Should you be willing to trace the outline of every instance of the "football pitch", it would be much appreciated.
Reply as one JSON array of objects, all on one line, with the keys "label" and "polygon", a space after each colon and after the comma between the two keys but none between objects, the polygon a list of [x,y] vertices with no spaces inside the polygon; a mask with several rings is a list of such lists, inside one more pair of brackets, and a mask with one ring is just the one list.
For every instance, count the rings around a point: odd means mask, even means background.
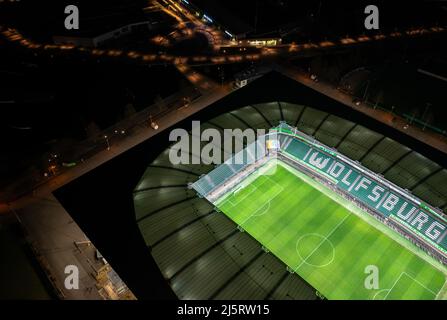
[{"label": "football pitch", "polygon": [[[226,194],[215,203],[220,210],[255,239],[265,248],[287,265],[289,270],[294,272],[305,280],[328,299],[374,299],[378,300],[421,299],[434,299],[444,296],[446,277],[443,268],[419,250],[402,237],[396,234],[326,187],[319,184],[295,169],[277,160],[271,160],[269,163],[240,183],[238,188]],[[377,267],[378,272],[378,288],[366,288],[365,281],[371,284],[370,269]]]}]

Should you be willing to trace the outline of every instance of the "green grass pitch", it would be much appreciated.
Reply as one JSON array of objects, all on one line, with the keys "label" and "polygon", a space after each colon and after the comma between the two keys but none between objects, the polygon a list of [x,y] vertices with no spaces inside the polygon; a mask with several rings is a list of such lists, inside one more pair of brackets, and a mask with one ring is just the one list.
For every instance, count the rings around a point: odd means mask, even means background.
[{"label": "green grass pitch", "polygon": [[[445,294],[439,294],[446,281],[445,270],[427,256],[407,241],[363,212],[363,218],[359,209],[343,198],[294,169],[276,160],[273,160],[241,183],[238,188],[219,199],[215,204],[219,209],[272,253],[326,297],[332,299],[434,299]],[[365,289],[365,268],[370,265],[377,266],[379,271],[379,289]]]}]

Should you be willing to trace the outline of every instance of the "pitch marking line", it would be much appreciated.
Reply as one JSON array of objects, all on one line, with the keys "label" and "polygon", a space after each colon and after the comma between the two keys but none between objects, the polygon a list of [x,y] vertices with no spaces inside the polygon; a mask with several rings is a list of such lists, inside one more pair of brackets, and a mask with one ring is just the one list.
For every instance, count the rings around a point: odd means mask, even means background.
[{"label": "pitch marking line", "polygon": [[279,187],[280,192],[284,191],[284,187],[275,181],[267,175],[263,175],[263,177],[267,178],[267,180],[269,180],[271,184],[277,186],[275,187]]},{"label": "pitch marking line", "polygon": [[440,294],[442,294],[444,290],[444,288],[447,288],[447,280],[446,280],[443,285],[440,289],[435,298],[435,300],[438,300],[442,298],[441,296],[440,298]]},{"label": "pitch marking line", "polygon": [[[225,205],[228,201],[233,207],[237,205],[244,200],[261,186],[268,181],[269,181],[274,185],[278,187],[283,191],[285,189],[282,186],[272,179],[267,175],[261,174],[258,171],[257,175],[259,175],[253,180],[251,180],[247,182],[245,180],[249,179],[249,177],[244,178],[240,183],[241,187],[237,188],[235,191],[229,192],[221,202],[221,205]],[[235,200],[237,201],[232,201],[235,197],[236,193],[237,193],[248,187],[252,187],[251,186],[255,188],[247,194],[241,199]],[[256,185],[256,181],[262,177],[268,179],[263,181],[260,184]],[[257,170],[261,170],[263,168],[261,168]]]},{"label": "pitch marking line", "polygon": [[[242,184],[242,186],[233,191],[227,192],[222,198],[224,197],[223,201],[219,199],[215,202],[218,204],[220,200],[220,205],[222,206],[228,203],[234,207],[235,206],[244,200],[250,195],[257,190],[257,187],[252,183],[247,183],[246,185]],[[246,188],[251,186],[255,188],[254,189],[242,198],[237,201],[233,201],[231,200],[235,198],[236,193],[243,191]],[[259,186],[263,184],[264,182],[259,185]]]},{"label": "pitch marking line", "polygon": [[295,248],[296,252],[301,260],[308,260],[306,259],[308,258],[304,259],[303,258],[299,252],[298,247],[299,242],[305,237],[308,236],[315,236],[319,237],[323,239],[322,242],[327,241],[331,247],[332,249],[332,256],[329,262],[319,265],[310,263],[306,261],[306,264],[316,268],[322,268],[327,266],[332,263],[335,258],[335,248],[331,241],[328,238],[317,233],[309,233],[300,237],[297,241]]},{"label": "pitch marking line", "polygon": [[[376,300],[376,297],[383,292],[387,291],[388,292],[387,295],[389,294],[390,290],[391,289],[382,289],[375,293],[372,299],[372,300]],[[386,298],[382,299],[382,300],[386,300],[384,299]]]},{"label": "pitch marking line", "polygon": [[[432,294],[433,294],[436,298],[437,294],[417,280],[406,272],[401,272],[401,273],[390,289],[384,289],[389,291],[388,292],[383,299],[384,300],[386,300],[388,296],[392,291],[394,288],[404,275],[411,279],[411,280],[415,282],[423,288]],[[384,291],[383,289],[382,291]]]},{"label": "pitch marking line", "polygon": [[[272,198],[265,203],[259,207],[249,216],[242,222],[238,225],[241,227],[249,220],[254,217],[259,216],[260,216],[264,215],[270,208]],[[258,214],[259,211],[266,206],[267,204],[267,208],[262,211],[260,212],[262,213]]]},{"label": "pitch marking line", "polygon": [[416,279],[407,273],[405,271],[404,274],[418,284],[426,290],[433,294],[436,297],[437,294],[435,292],[428,288],[423,284]]},{"label": "pitch marking line", "polygon": [[[256,179],[265,178],[258,186],[254,183],[256,180],[252,182],[245,185],[241,183],[241,187],[237,188],[228,199],[228,201],[231,205],[235,206],[237,205],[244,200],[253,193],[260,187],[264,184],[268,182],[269,182],[273,185],[274,185],[280,189],[280,192],[284,191],[284,187],[279,184],[268,176],[266,175],[261,175]],[[242,191],[247,188],[251,188],[250,191],[241,198],[237,198],[236,201],[233,201],[238,192]]]},{"label": "pitch marking line", "polygon": [[389,290],[388,292],[383,299],[384,300],[386,300],[388,296],[396,285],[401,278],[404,274],[404,272],[401,272],[401,273],[390,289],[387,290]]},{"label": "pitch marking line", "polygon": [[[304,264],[308,262],[305,261],[310,258],[321,246],[324,243],[325,239],[323,239],[307,257],[293,270],[296,273],[299,268]],[[327,239],[344,223],[347,218],[351,216],[351,213],[350,213],[344,217],[331,231],[326,237]]]},{"label": "pitch marking line", "polygon": [[[233,191],[231,195],[228,199],[231,205],[235,206],[237,205],[244,200],[253,193],[260,187],[267,182],[266,180],[262,181],[258,186],[255,182],[256,181],[262,177],[264,177],[264,175],[260,175],[253,181],[245,182],[245,184],[243,180],[241,183],[241,186],[234,191]],[[241,198],[240,199],[238,198],[235,202],[231,201],[236,197],[237,193],[249,187],[252,188],[250,192],[246,194]]]},{"label": "pitch marking line", "polygon": [[[271,204],[271,203],[283,190],[282,186],[281,189],[278,189],[273,196],[269,199],[263,204],[259,207],[249,216],[242,222],[238,225],[242,227],[246,222],[252,218],[261,216],[265,214],[269,211]],[[267,208],[264,207],[267,205]]]},{"label": "pitch marking line", "polygon": [[[232,205],[235,206],[237,205],[244,200],[258,189],[254,184],[246,184],[248,185],[243,185],[235,190],[234,192],[233,190],[231,197],[228,198],[228,202]],[[245,188],[250,188],[250,191],[247,193],[241,198],[236,198],[237,193],[241,192],[242,191],[247,189]]]}]

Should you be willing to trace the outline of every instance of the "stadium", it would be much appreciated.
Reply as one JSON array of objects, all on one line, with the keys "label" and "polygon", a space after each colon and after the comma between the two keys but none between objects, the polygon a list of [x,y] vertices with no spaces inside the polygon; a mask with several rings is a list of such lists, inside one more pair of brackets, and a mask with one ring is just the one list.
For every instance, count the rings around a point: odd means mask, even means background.
[{"label": "stadium", "polygon": [[[446,299],[446,217],[444,213],[447,203],[445,157],[440,153],[356,112],[329,98],[277,73],[272,72],[211,105],[199,114],[176,125],[57,192],[57,197],[98,245],[137,296],[152,298],[174,297],[179,299],[308,300],[393,300]],[[222,146],[220,164],[215,165],[208,161],[173,164],[169,154],[179,152],[179,143],[169,141],[169,133],[179,127],[191,132],[191,120],[201,120],[201,130],[213,129],[223,133],[226,129],[255,130],[264,129],[266,134],[251,144],[244,143],[240,153],[229,152]],[[365,283],[370,267],[378,269],[378,288],[366,288]],[[188,154],[188,159],[199,159],[202,155],[192,147]],[[123,213],[116,216],[108,215],[111,210]],[[244,162],[234,162],[239,154]]]},{"label": "stadium", "polygon": [[[372,296],[356,288],[363,284],[360,277],[355,287],[355,275],[362,275],[361,263],[379,263],[383,258],[380,248],[389,248],[386,257],[406,256],[412,250],[403,244],[392,243],[392,234],[371,245],[365,239],[381,238],[380,232],[369,228],[368,224],[375,225],[369,220],[361,221],[362,215],[351,215],[357,211],[346,199],[369,211],[380,221],[385,222],[408,238],[415,237],[414,242],[433,254],[442,263],[446,263],[444,233],[433,231],[436,225],[445,233],[444,217],[415,198],[344,157],[340,155],[286,124],[282,124],[267,137],[266,145],[274,145],[265,156],[256,156],[258,149],[263,149],[264,143],[258,142],[244,150],[245,165],[236,165],[234,156],[192,185],[197,192],[238,224],[239,231],[245,230],[262,244],[265,251],[270,251],[286,263],[291,274],[297,272],[312,283],[326,297],[335,299],[398,298],[436,298],[445,282],[444,274],[433,269],[433,273],[425,270],[433,268],[415,253],[408,264],[394,272],[391,261],[382,261],[381,269],[386,269],[390,287],[378,291]],[[359,242],[358,253],[362,252],[360,262],[358,256],[341,260],[335,254],[347,256],[352,249],[352,243]],[[327,186],[326,190],[311,180],[316,180]],[[296,208],[304,208],[302,215],[296,212]],[[389,273],[398,275],[394,283]],[[343,277],[349,277],[350,281],[344,285]],[[337,190],[343,197],[336,197]],[[429,227],[423,226],[430,220]],[[427,240],[426,248],[423,240]]]},{"label": "stadium", "polygon": [[[257,152],[246,153],[244,165],[232,164],[233,154],[223,155],[226,162],[216,168],[204,165],[168,165],[169,149],[161,154],[147,169],[134,192],[134,200],[138,224],[143,236],[164,276],[170,283],[177,296],[183,299],[307,299],[314,299],[316,291],[328,299],[438,299],[445,295],[446,254],[445,215],[437,207],[443,204],[445,192],[442,183],[447,171],[423,156],[387,137],[352,122],[310,107],[283,102],[272,102],[243,107],[208,121],[202,128],[273,128],[268,135],[279,142],[278,149],[269,151],[266,159],[249,158]],[[381,290],[364,289],[365,268],[369,265],[377,265],[381,271]],[[161,191],[156,184],[167,185]],[[267,163],[256,169],[258,162]],[[393,267],[397,256],[399,264]]]}]

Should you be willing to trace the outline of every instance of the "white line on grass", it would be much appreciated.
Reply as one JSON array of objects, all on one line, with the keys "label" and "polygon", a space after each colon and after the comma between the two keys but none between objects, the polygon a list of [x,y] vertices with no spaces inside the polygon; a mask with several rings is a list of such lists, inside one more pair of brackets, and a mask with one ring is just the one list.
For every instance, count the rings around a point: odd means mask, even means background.
[{"label": "white line on grass", "polygon": [[414,283],[415,282],[423,288],[435,296],[435,299],[439,293],[439,291],[437,295],[435,292],[428,288],[423,284],[419,281],[409,274],[407,272],[403,271],[399,276],[390,289],[384,289],[379,291],[374,295],[373,300],[375,300],[376,296],[380,293],[384,291],[388,291],[383,300],[386,300],[388,296],[392,291],[394,288],[404,275],[411,279]]},{"label": "white line on grass", "polygon": [[[385,291],[388,291],[389,294],[390,289],[383,289],[375,293],[372,299],[372,300],[376,300],[376,297],[380,294]],[[381,299],[384,300],[386,299]]]},{"label": "white line on grass", "polygon": [[306,261],[307,260],[319,249],[324,242],[327,239],[343,224],[347,218],[351,216],[350,212],[349,214],[344,217],[331,231],[326,237],[326,239],[324,239],[323,239],[313,251],[295,268],[294,270],[295,274],[297,271]]},{"label": "white line on grass", "polygon": [[[267,182],[269,182],[279,187],[281,191],[281,193],[284,189],[284,187],[279,184],[275,181],[266,175],[262,174],[261,175],[259,171],[264,168],[262,167],[261,167],[256,174],[258,175],[255,179],[250,181],[249,178],[246,178],[240,182],[240,187],[233,191],[222,201],[220,205],[224,205],[227,203],[229,203],[234,207],[244,200],[253,193],[260,187]],[[240,199],[234,202],[231,200],[236,197],[236,193],[243,191],[243,190],[248,187],[255,187],[249,193],[245,195]],[[262,177],[267,179],[263,181],[261,183],[257,185],[256,182]],[[248,182],[245,180],[249,180]]]},{"label": "white line on grass", "polygon": [[271,184],[276,186],[279,187],[281,192],[285,189],[284,188],[281,184],[279,184],[274,180],[267,175],[263,175],[263,177],[264,177],[271,182]]},{"label": "white line on grass", "polygon": [[[242,181],[240,187],[236,188],[236,190],[232,191],[229,193],[227,193],[226,197],[223,201],[222,200],[220,205],[222,206],[228,203],[234,207],[242,201],[247,197],[257,190],[257,188],[254,184],[253,182],[249,183]],[[234,203],[232,200],[236,197],[236,193],[243,191],[246,188],[251,186],[255,188],[254,189],[242,198]],[[265,182],[262,182],[259,186],[263,184]]]},{"label": "white line on grass", "polygon": [[[229,203],[233,206],[235,206],[244,200],[258,189],[254,184],[246,184],[248,185],[243,185],[232,192],[232,196],[228,198]],[[249,186],[251,189],[249,192],[243,195],[242,198],[237,198],[235,202],[231,201],[236,198],[237,193],[247,189]]]},{"label": "white line on grass", "polygon": [[444,290],[445,287],[447,290],[447,278],[445,282],[443,285],[440,289],[435,298],[435,300],[441,299],[443,297],[440,297],[440,293],[441,295]]},{"label": "white line on grass", "polygon": [[305,263],[310,266],[318,268],[322,268],[327,266],[332,263],[335,258],[335,248],[331,241],[328,238],[317,233],[309,233],[301,236],[297,241],[295,248],[296,251],[301,260],[307,260],[303,258],[299,252],[298,248],[298,244],[307,236],[315,236],[319,237],[323,239],[322,242],[327,241],[331,247],[332,249],[332,256],[329,262],[319,265],[310,263],[306,261]]},{"label": "white line on grass", "polygon": [[[261,216],[265,214],[270,208],[271,203],[272,202],[270,201],[274,199],[272,198],[265,203],[259,207],[249,216],[241,223],[239,225],[242,227],[246,222],[252,218],[257,216]],[[261,209],[265,207],[267,204],[267,208],[265,209],[259,214],[258,213],[260,210]]]},{"label": "white line on grass", "polygon": [[403,274],[404,276],[405,272],[401,272],[401,273],[397,279],[389,290],[387,294],[385,296],[383,300],[386,300],[388,296],[399,281],[401,278]]},{"label": "white line on grass", "polygon": [[388,289],[389,291],[383,300],[386,300],[388,296],[389,295],[400,280],[402,277],[404,275],[411,279],[411,280],[419,285],[427,291],[434,295],[436,298],[437,294],[435,292],[428,288],[423,284],[412,276],[406,272],[404,271],[405,272],[401,272],[400,276],[398,278],[390,289]]},{"label": "white line on grass", "polygon": [[[238,225],[242,227],[242,225],[246,223],[249,220],[254,217],[261,216],[263,215],[270,209],[271,203],[283,190],[284,189],[279,189],[279,190],[275,192],[275,193],[267,202],[263,204],[259,207],[248,217],[241,223]],[[267,204],[267,208],[263,210],[260,213],[260,210],[264,208]]]},{"label": "white line on grass", "polygon": [[417,283],[425,289],[431,293],[435,296],[438,295],[435,292],[428,288],[423,284],[416,279],[407,273],[405,271],[404,274],[410,278],[415,282]]}]

